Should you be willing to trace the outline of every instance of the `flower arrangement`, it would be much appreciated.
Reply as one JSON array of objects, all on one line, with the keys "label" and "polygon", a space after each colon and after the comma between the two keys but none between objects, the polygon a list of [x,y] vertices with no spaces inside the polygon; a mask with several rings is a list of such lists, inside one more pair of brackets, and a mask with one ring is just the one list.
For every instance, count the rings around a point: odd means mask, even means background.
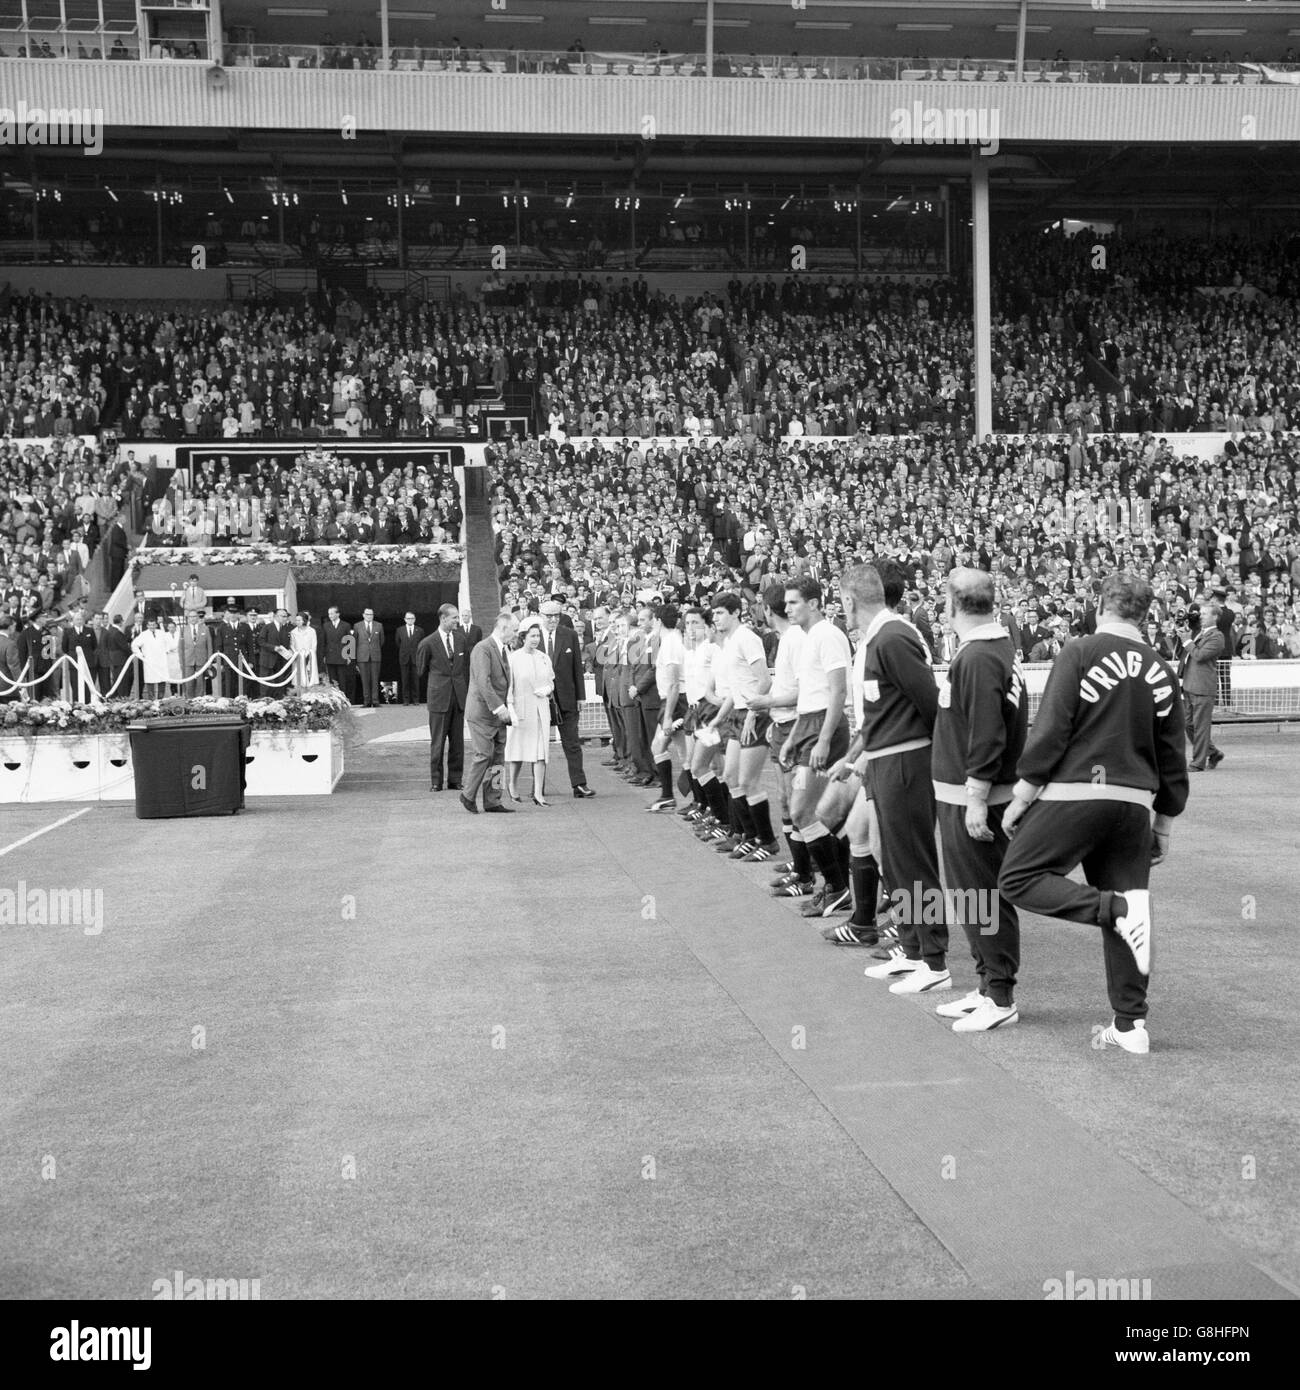
[{"label": "flower arrangement", "polygon": [[150,547],[136,551],[132,559],[132,577],[137,580],[145,565],[206,567],[277,563],[292,564],[297,579],[306,582],[337,582],[348,577],[373,582],[441,578],[451,571],[459,571],[463,556],[463,547],[455,544],[423,544],[401,545],[359,544],[292,546],[257,543],[223,547],[183,548]]},{"label": "flower arrangement", "polygon": [[272,698],[199,696],[194,698],[170,697],[158,700],[119,700],[93,705],[58,700],[0,705],[0,732],[29,736],[80,734],[93,735],[120,733],[131,723],[143,719],[179,718],[200,714],[226,713],[245,716],[254,730],[303,731],[337,730],[350,739],[355,730],[355,720],[346,697],[334,686],[318,686]]}]

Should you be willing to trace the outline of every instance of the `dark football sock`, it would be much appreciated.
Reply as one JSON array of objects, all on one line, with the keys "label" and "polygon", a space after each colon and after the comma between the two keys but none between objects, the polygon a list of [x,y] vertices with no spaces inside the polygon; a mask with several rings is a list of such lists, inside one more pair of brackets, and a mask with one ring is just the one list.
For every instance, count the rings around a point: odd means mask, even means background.
[{"label": "dark football sock", "polygon": [[670,759],[666,759],[657,764],[661,795],[661,799],[675,801],[673,782],[672,764]]},{"label": "dark football sock", "polygon": [[834,838],[828,835],[822,835],[809,843],[808,847],[813,860],[824,879],[828,892],[841,893],[847,885],[844,876]]},{"label": "dark football sock", "polygon": [[813,866],[807,843],[793,830],[787,837],[795,873],[803,880],[810,879],[813,875]]},{"label": "dark football sock", "polygon": [[754,838],[754,831],[750,805],[743,796],[734,796],[732,802],[732,808],[735,822],[739,829],[739,834],[742,841],[748,841]]},{"label": "dark football sock", "polygon": [[851,922],[855,927],[875,929],[876,911],[879,883],[879,873],[874,857],[853,855],[851,859],[851,884],[853,889],[854,907]]},{"label": "dark football sock", "polygon": [[771,843],[775,838],[771,820],[769,801],[764,797],[760,802],[749,802],[749,813],[754,825],[755,838],[764,845]]}]

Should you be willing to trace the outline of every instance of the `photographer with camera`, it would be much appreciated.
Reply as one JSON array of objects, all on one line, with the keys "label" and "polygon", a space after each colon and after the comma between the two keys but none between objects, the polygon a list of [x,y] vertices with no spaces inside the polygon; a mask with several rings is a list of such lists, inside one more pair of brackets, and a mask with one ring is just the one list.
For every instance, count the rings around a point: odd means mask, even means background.
[{"label": "photographer with camera", "polygon": [[1186,713],[1186,726],[1193,748],[1189,771],[1201,771],[1217,767],[1225,755],[1212,742],[1212,718],[1218,682],[1218,662],[1224,650],[1224,637],[1217,623],[1219,613],[1217,604],[1210,604],[1211,626],[1203,627],[1201,609],[1193,604],[1187,611],[1185,624],[1180,634],[1184,647],[1179,672],[1182,683]]}]

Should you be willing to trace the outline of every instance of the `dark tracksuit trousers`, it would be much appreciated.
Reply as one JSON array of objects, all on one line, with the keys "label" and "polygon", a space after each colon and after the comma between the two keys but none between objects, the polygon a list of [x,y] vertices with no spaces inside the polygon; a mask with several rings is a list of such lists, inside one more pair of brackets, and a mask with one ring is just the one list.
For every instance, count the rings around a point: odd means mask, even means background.
[{"label": "dark tracksuit trousers", "polygon": [[[1150,811],[1144,806],[1110,800],[1097,799],[1081,801],[1037,801],[1024,815],[1006,853],[999,880],[1000,891],[1015,907],[1046,916],[1101,926],[1109,1000],[1117,1020],[1134,1020],[1147,1017],[1147,979],[1140,973],[1129,947],[1110,927],[1110,896],[1149,886],[1152,839]],[[1087,882],[1081,885],[1067,876],[1081,863]]]},{"label": "dark tracksuit trousers", "polygon": [[871,794],[875,801],[880,831],[881,849],[880,872],[891,894],[904,893],[914,910],[902,915],[923,920],[900,921],[894,914],[900,943],[908,959],[922,959],[934,970],[944,970],[948,942],[947,920],[926,924],[922,904],[943,900],[935,827],[936,816],[931,769],[931,748],[927,746],[874,759],[869,762]]},{"label": "dark tracksuit trousers", "polygon": [[[1014,907],[998,893],[998,876],[1009,843],[1001,824],[1005,805],[989,805],[987,823],[995,836],[992,842],[974,840],[965,830],[966,807],[939,802],[937,810],[947,880],[954,895],[954,915],[961,921],[978,974],[980,991],[1002,1007],[1012,1004],[1019,963],[1020,945],[1019,917]],[[967,890],[976,890],[978,904],[989,904],[996,895],[997,921],[987,921],[972,912]]]}]

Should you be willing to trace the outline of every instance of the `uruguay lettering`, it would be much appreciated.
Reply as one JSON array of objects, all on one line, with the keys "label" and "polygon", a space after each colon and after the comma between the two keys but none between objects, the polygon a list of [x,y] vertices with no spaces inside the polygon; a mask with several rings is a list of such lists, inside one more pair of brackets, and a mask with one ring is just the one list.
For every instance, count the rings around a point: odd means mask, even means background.
[{"label": "uruguay lettering", "polygon": [[1109,653],[1097,664],[1088,669],[1079,687],[1080,698],[1091,705],[1099,702],[1102,692],[1113,689],[1123,680],[1143,676],[1147,684],[1153,687],[1153,698],[1159,717],[1165,717],[1172,707],[1173,687],[1169,682],[1169,672],[1160,662],[1153,662],[1143,671],[1144,657],[1139,650],[1131,650],[1124,654],[1116,652]]}]

